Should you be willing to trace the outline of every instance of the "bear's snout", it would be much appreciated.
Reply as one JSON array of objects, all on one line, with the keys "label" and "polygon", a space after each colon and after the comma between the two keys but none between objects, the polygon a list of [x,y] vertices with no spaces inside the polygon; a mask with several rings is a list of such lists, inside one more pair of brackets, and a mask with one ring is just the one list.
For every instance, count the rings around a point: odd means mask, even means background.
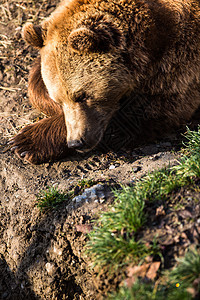
[{"label": "bear's snout", "polygon": [[81,150],[83,149],[85,144],[83,140],[84,139],[79,139],[81,140],[72,140],[67,142],[68,148],[74,149],[77,150]]},{"label": "bear's snout", "polygon": [[67,144],[68,148],[73,149],[79,152],[85,153],[93,149],[100,141],[102,137],[108,122],[109,117],[103,109],[98,111],[97,111],[96,107],[89,107],[86,103],[82,104],[78,103],[74,103],[73,101],[66,101],[63,106],[63,109],[65,117],[65,123],[67,131]]}]

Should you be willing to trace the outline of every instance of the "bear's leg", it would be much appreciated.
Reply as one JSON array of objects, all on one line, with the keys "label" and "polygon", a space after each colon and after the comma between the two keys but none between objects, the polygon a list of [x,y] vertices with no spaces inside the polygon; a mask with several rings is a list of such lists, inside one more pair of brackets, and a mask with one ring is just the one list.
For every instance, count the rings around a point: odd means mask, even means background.
[{"label": "bear's leg", "polygon": [[64,116],[63,111],[61,106],[53,101],[49,96],[48,92],[42,78],[41,73],[41,66],[40,57],[36,59],[36,60],[30,72],[29,79],[29,97],[32,105],[45,114],[50,117],[42,120],[36,123],[29,125],[24,128],[13,138],[11,140],[9,144],[11,144],[12,148],[19,157],[23,158],[33,164],[37,164],[50,161],[64,157],[70,154],[73,151],[68,149],[66,140],[67,134]]},{"label": "bear's leg", "polygon": [[29,75],[28,89],[29,97],[31,104],[40,111],[44,113],[44,114],[48,116],[52,116],[57,115],[62,113],[62,107],[57,103],[51,99],[49,95],[45,85],[42,78],[41,71],[41,59],[42,58],[38,57],[33,65]]},{"label": "bear's leg", "polygon": [[42,120],[38,122],[27,126],[21,130],[18,135],[11,139],[10,143],[12,146],[12,148],[19,157],[22,158],[31,163],[36,164],[47,162],[62,158],[73,153],[73,151],[68,149],[66,139],[67,134],[64,116],[64,113],[59,115],[50,117]]}]

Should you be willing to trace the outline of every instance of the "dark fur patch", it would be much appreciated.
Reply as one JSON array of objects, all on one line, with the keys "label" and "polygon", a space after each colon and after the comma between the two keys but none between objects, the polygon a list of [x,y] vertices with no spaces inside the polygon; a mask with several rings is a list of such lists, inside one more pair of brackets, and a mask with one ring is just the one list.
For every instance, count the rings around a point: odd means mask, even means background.
[{"label": "dark fur patch", "polygon": [[52,161],[67,156],[74,151],[68,149],[66,140],[67,132],[64,117],[61,106],[53,101],[49,96],[46,88],[42,79],[41,72],[41,66],[40,57],[38,57],[35,62],[30,72],[29,81],[29,94],[30,100],[33,106],[45,114],[50,117],[42,120],[36,123],[29,125],[22,129],[20,133],[13,138],[11,143],[14,149],[15,147],[15,152],[19,157],[24,159],[34,164]]},{"label": "dark fur patch", "polygon": [[41,73],[41,59],[39,56],[35,61],[30,72],[29,77],[29,85],[28,89],[30,101],[34,107],[48,116],[52,116],[57,115],[62,113],[62,107],[57,103],[50,98],[47,90],[42,78]]},{"label": "dark fur patch", "polygon": [[30,23],[28,23],[23,27],[23,31],[22,34],[25,41],[30,45],[34,47],[39,48],[43,47],[43,37],[42,28],[39,26],[34,25]]}]

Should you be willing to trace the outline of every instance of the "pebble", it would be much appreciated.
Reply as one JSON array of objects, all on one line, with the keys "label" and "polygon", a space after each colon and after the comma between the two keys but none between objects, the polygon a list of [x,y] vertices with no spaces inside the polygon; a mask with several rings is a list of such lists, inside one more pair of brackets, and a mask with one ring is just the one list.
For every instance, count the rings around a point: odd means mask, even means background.
[{"label": "pebble", "polygon": [[52,263],[48,263],[50,262],[46,263],[46,265],[45,265],[48,275],[52,276],[53,275],[55,274],[56,270],[56,268],[54,264]]},{"label": "pebble", "polygon": [[163,153],[159,153],[157,154],[156,154],[149,158],[152,160],[155,161],[159,159],[163,156]]},{"label": "pebble", "polygon": [[105,202],[105,198],[100,198],[99,201],[101,204]]},{"label": "pebble", "polygon": [[187,199],[188,201],[192,201],[194,199],[192,197],[188,197]]},{"label": "pebble", "polygon": [[141,169],[141,166],[135,166],[137,167],[133,167],[133,169],[132,169],[134,173],[136,173],[140,171],[141,171],[142,167]]},{"label": "pebble", "polygon": [[56,246],[55,245],[53,249],[54,253],[57,253],[55,254],[61,256],[62,254],[62,249],[61,249]]},{"label": "pebble", "polygon": [[114,165],[110,165],[109,169],[112,170],[116,168]]},{"label": "pebble", "polygon": [[82,194],[75,197],[71,200],[75,203],[79,203],[84,202],[88,203],[90,201],[98,202],[103,203],[105,200],[104,186],[101,184],[96,184],[90,188],[86,188]]}]

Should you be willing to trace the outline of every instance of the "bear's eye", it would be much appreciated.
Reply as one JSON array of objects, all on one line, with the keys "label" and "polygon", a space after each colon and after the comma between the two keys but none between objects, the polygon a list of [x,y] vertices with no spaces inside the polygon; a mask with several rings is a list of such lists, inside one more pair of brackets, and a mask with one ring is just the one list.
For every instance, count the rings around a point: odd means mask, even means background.
[{"label": "bear's eye", "polygon": [[84,92],[78,95],[74,98],[74,102],[78,103],[82,103],[86,101],[86,93]]}]

